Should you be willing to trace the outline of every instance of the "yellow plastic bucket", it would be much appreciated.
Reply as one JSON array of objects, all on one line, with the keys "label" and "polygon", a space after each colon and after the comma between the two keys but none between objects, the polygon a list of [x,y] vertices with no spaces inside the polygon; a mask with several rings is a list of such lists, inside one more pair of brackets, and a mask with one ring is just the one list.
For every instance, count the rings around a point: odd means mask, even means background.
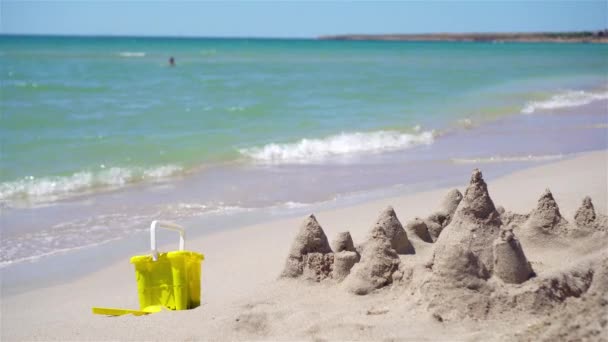
[{"label": "yellow plastic bucket", "polygon": [[155,262],[152,256],[147,255],[131,257],[130,261],[135,267],[136,277],[140,307],[142,309],[151,306],[160,305],[172,310],[185,310],[200,306],[201,290],[200,282],[201,272],[201,261],[205,258],[201,254],[188,251],[174,251],[159,254]]},{"label": "yellow plastic bucket", "polygon": [[[182,310],[191,309],[199,306],[201,297],[201,263],[204,258],[202,254],[184,250],[185,242],[185,228],[171,222],[153,221],[150,228],[151,254],[131,257],[130,261],[135,267],[139,301],[141,310],[151,306],[161,306],[171,310]],[[156,228],[162,228],[176,231],[180,233],[179,251],[174,251],[163,253],[158,252],[156,246]]]}]

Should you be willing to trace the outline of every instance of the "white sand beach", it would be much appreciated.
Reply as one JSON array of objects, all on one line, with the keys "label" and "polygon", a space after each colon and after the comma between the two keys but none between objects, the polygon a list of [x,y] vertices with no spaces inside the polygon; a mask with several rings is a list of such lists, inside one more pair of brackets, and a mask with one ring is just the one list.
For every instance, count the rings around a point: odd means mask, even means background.
[{"label": "white sand beach", "polygon": [[[133,266],[124,260],[96,272],[59,285],[2,298],[1,341],[34,340],[140,340],[176,341],[209,340],[544,340],[559,339],[606,340],[608,335],[608,287],[600,287],[606,283],[608,227],[594,227],[595,231],[581,234],[534,236],[519,228],[514,231],[536,276],[519,284],[510,284],[494,276],[460,288],[455,283],[442,285],[435,278],[437,270],[428,268],[437,244],[425,242],[408,230],[408,237],[416,253],[399,255],[400,275],[393,282],[366,295],[356,295],[348,290],[348,277],[342,284],[330,278],[317,282],[301,279],[280,279],[290,247],[305,216],[220,232],[187,241],[187,249],[203,253],[205,257],[202,268],[202,303],[200,307],[185,311],[166,311],[146,316],[105,317],[91,314],[91,307],[100,306],[138,309],[138,303]],[[514,213],[527,214],[536,208],[539,197],[549,188],[568,227],[576,227],[574,216],[585,196],[590,196],[599,219],[608,212],[608,154],[605,150],[579,154],[575,157],[520,171],[487,182],[489,194],[494,204]],[[314,213],[330,242],[340,232],[349,231],[356,245],[363,243],[380,213],[390,204],[403,226],[416,217],[425,218],[438,209],[449,188],[409,195],[378,200],[351,207]],[[462,185],[457,188],[464,194],[472,174],[461,174]]]}]

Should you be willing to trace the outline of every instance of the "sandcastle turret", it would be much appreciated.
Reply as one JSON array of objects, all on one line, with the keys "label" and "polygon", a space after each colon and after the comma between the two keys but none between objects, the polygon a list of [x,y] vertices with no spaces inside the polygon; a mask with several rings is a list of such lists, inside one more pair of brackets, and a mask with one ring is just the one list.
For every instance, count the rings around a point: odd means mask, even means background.
[{"label": "sandcastle turret", "polygon": [[354,265],[349,276],[345,279],[346,288],[351,292],[360,295],[365,295],[376,289],[386,286],[392,282],[392,276],[399,266],[399,257],[391,245],[390,241],[382,227],[376,225],[372,230],[368,240],[364,245],[360,262]]},{"label": "sandcastle turret", "polygon": [[399,221],[393,208],[389,206],[381,213],[374,227],[378,227],[382,228],[392,247],[398,254],[414,254],[414,249],[407,236],[407,234],[400,221]]},{"label": "sandcastle turret", "polygon": [[334,261],[332,274],[332,278],[339,282],[345,279],[349,275],[352,268],[360,259],[360,255],[356,252],[352,238],[349,232],[340,232],[332,242],[334,253]]},{"label": "sandcastle turret", "polygon": [[436,241],[441,232],[450,222],[457,208],[463,197],[462,193],[457,189],[453,189],[448,192],[440,205],[440,209],[427,217],[424,221],[430,236],[433,241]]},{"label": "sandcastle turret", "polygon": [[519,284],[529,279],[533,274],[533,270],[524,253],[521,245],[511,229],[502,229],[500,235],[493,243],[494,253],[494,264],[493,273],[502,280],[507,283]]},{"label": "sandcastle turret", "polygon": [[546,189],[537,202],[537,206],[530,214],[523,226],[522,229],[527,235],[536,235],[537,233],[552,234],[557,234],[566,233],[568,229],[568,223],[562,216],[558,206],[550,190]]},{"label": "sandcastle turret", "polygon": [[448,192],[443,200],[441,205],[440,210],[447,214],[448,216],[452,216],[456,210],[463,197],[462,193],[457,189],[453,189]]},{"label": "sandcastle turret", "polygon": [[351,236],[350,232],[346,231],[347,232],[340,232],[332,242],[332,248],[334,252],[350,251],[355,252],[355,249],[353,240]]},{"label": "sandcastle turret", "polygon": [[319,281],[330,276],[333,260],[333,254],[328,242],[328,240],[322,228],[317,221],[314,215],[311,215],[304,220],[294,241],[286,261],[285,267],[281,275],[283,277],[296,278],[302,276],[308,279]]},{"label": "sandcastle turret", "polygon": [[489,195],[486,184],[479,169],[475,169],[472,174],[469,186],[466,190],[462,200],[459,204],[450,223],[442,232],[435,243],[433,262],[433,270],[440,274],[453,274],[460,272],[485,278],[493,267],[493,255],[492,246],[493,242],[498,236],[502,222],[492,200]]}]

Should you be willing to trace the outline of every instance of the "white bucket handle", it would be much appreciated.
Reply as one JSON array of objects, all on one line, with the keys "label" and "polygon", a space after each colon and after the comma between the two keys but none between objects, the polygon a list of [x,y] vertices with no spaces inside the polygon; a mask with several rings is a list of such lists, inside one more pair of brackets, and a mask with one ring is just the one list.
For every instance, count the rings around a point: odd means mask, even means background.
[{"label": "white bucket handle", "polygon": [[171,222],[165,221],[160,221],[154,220],[151,224],[150,230],[151,246],[151,251],[153,260],[156,261],[158,257],[158,252],[156,246],[156,228],[164,228],[169,230],[173,230],[179,232],[180,236],[179,246],[179,250],[183,251],[185,247],[185,229],[181,226]]}]

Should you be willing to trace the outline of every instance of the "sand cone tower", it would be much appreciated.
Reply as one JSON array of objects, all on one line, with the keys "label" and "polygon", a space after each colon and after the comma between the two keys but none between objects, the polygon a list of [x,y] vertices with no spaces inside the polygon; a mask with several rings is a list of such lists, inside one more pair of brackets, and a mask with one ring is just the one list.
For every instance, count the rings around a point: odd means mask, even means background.
[{"label": "sand cone tower", "polygon": [[350,292],[360,295],[365,295],[392,282],[392,276],[399,266],[399,257],[391,245],[391,242],[382,228],[377,225],[371,230],[370,237],[364,245],[360,262],[354,265],[349,276],[345,279],[346,287]]},{"label": "sand cone tower", "polygon": [[494,264],[493,273],[502,280],[507,283],[519,284],[529,279],[533,274],[533,270],[524,253],[520,243],[513,233],[511,229],[503,229],[499,237],[495,240],[493,245],[494,251]]},{"label": "sand cone tower", "polygon": [[389,206],[381,213],[374,227],[380,227],[385,233],[390,242],[393,249],[399,254],[414,254],[414,249],[408,238],[406,233],[400,221],[399,221],[393,208]]},{"label": "sand cone tower", "polygon": [[580,228],[584,228],[588,231],[599,231],[608,232],[608,216],[596,213],[591,198],[587,196],[583,200],[581,207],[576,211],[574,218],[576,226]]},{"label": "sand cone tower", "polygon": [[523,226],[522,231],[529,236],[533,236],[539,234],[562,234],[567,233],[568,227],[567,228],[568,223],[562,216],[558,206],[550,190],[546,189],[537,202],[537,206],[530,214]]},{"label": "sand cone tower", "polygon": [[435,244],[433,262],[433,270],[438,274],[452,275],[459,272],[463,274],[474,275],[485,279],[493,267],[493,255],[492,244],[499,234],[501,223],[500,217],[489,195],[486,184],[480,171],[475,169],[472,174],[470,182],[462,200],[458,206],[450,223],[442,232]]},{"label": "sand cone tower", "polygon": [[281,275],[283,277],[297,278],[303,275],[314,280],[321,280],[329,276],[331,269],[331,264],[333,261],[333,254],[328,242],[328,240],[322,228],[317,221],[314,215],[309,215],[302,224],[298,233],[293,243],[283,271]]},{"label": "sand cone tower", "polygon": [[579,226],[585,227],[593,225],[593,224],[596,219],[596,215],[595,210],[590,197],[586,196],[583,200],[581,207],[577,210],[574,217],[575,223]]}]

